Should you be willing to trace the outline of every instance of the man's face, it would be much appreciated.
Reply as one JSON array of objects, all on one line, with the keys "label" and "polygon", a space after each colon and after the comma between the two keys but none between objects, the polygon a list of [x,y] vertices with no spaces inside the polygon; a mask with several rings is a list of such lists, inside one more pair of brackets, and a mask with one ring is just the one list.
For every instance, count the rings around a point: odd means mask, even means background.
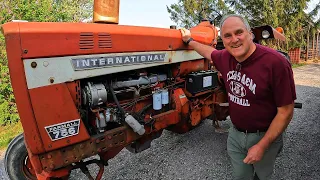
[{"label": "man's face", "polygon": [[237,17],[228,17],[224,22],[221,28],[222,33],[221,37],[223,41],[223,43],[227,51],[239,61],[241,62],[248,58],[253,52],[254,50],[254,45],[252,39],[252,34],[246,28],[245,24]]}]

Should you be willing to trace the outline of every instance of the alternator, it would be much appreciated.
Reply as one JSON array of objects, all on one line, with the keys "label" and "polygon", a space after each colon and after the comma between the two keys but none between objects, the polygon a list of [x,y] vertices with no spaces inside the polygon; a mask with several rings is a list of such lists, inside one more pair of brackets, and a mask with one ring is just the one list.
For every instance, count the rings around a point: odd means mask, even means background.
[{"label": "alternator", "polygon": [[107,91],[104,85],[100,83],[96,84],[91,83],[93,82],[88,82],[88,84],[84,89],[82,92],[83,100],[83,102],[85,105],[89,105],[90,107],[94,107],[102,104],[106,102],[107,102]]}]

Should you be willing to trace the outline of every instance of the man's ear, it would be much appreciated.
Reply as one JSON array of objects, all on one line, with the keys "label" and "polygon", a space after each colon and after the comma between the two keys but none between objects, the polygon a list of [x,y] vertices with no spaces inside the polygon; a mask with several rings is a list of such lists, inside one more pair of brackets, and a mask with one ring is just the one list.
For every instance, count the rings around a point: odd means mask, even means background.
[{"label": "man's ear", "polygon": [[251,36],[251,40],[252,40],[256,37],[255,36],[252,32],[251,30],[250,32],[249,32]]}]

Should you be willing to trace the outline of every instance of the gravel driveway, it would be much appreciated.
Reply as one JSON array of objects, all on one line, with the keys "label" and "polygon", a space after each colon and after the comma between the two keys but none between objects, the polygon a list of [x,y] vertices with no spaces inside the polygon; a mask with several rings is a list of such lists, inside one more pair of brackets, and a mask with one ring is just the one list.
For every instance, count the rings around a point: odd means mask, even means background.
[{"label": "gravel driveway", "polygon": [[[180,135],[165,131],[159,139],[153,141],[151,148],[138,154],[133,154],[124,149],[113,159],[109,161],[109,166],[105,168],[103,179],[108,179],[112,180],[121,179],[163,179],[167,180],[178,179],[194,179],[227,180],[231,179],[231,166],[226,151],[226,144],[227,134],[219,134],[214,132],[214,129],[210,120],[207,120],[196,129],[188,133]],[[294,69],[295,79],[297,94],[297,102],[303,103],[303,109],[295,109],[295,115],[287,130],[284,152],[281,157],[276,160],[276,170],[274,179],[279,180],[316,180],[320,179],[320,97],[320,64],[311,64]],[[71,175],[70,179],[86,179],[86,177],[78,171],[73,171]],[[4,174],[3,165],[3,159],[0,158],[0,179],[7,179]],[[97,173],[97,166],[90,166],[91,171]],[[224,123],[227,125],[228,121]]]}]

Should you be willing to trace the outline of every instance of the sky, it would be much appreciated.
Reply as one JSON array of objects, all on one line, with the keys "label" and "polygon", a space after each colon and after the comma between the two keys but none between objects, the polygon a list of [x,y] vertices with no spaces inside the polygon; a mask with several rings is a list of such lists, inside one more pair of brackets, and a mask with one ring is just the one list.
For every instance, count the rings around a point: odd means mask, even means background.
[{"label": "sky", "polygon": [[[142,26],[155,27],[168,28],[172,25],[176,24],[170,20],[170,15],[167,11],[167,7],[178,2],[178,0],[120,0],[119,25],[129,25]],[[311,0],[309,4],[309,8],[315,7],[316,3],[320,0]]]},{"label": "sky", "polygon": [[175,24],[174,22],[170,20],[170,16],[168,12],[167,11],[167,5],[169,6],[178,2],[178,0],[120,0],[120,1],[119,24],[124,25],[147,26],[152,27],[156,27],[169,28],[171,24],[172,25],[176,25]]}]

